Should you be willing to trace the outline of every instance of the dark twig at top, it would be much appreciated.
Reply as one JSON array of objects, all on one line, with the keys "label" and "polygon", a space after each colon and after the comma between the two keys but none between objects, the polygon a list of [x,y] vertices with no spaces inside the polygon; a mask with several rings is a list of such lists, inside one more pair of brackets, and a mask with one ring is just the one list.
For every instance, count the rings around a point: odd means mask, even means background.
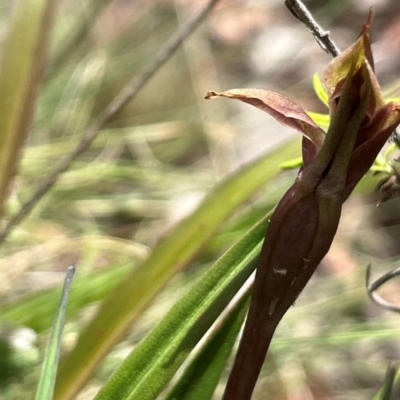
[{"label": "dark twig at top", "polygon": [[284,3],[289,10],[292,14],[294,16],[302,22],[313,35],[317,42],[323,50],[334,57],[338,56],[341,52],[330,38],[330,31],[324,31],[321,27],[315,20],[312,15],[304,4],[299,0],[285,0]]},{"label": "dark twig at top", "polygon": [[171,57],[181,44],[196,28],[200,24],[213,8],[220,0],[211,0],[195,15],[186,21],[183,25],[167,42],[141,74],[134,77],[131,81],[108,105],[98,117],[84,132],[79,143],[73,151],[67,156],[61,162],[51,174],[41,182],[39,186],[30,198],[22,205],[20,209],[5,225],[3,229],[0,233],[0,244],[4,242],[13,229],[28,215],[43,196],[54,186],[61,174],[68,170],[72,163],[83,153],[88,149],[93,141],[98,135],[100,131],[126,104],[136,97],[140,91],[167,60]]},{"label": "dark twig at top", "polygon": [[373,301],[382,308],[391,311],[395,312],[400,313],[400,307],[392,304],[381,298],[376,292],[381,286],[393,278],[400,275],[400,267],[388,272],[379,278],[375,281],[371,283],[371,265],[368,265],[366,272],[366,285],[368,294]]}]

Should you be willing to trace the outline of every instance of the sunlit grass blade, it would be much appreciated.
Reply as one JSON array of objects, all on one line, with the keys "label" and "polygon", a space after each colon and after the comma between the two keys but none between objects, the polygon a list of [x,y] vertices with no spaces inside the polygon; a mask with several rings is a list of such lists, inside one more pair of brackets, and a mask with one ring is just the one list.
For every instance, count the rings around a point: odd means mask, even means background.
[{"label": "sunlit grass blade", "polygon": [[2,214],[10,183],[16,172],[20,153],[32,121],[34,106],[43,73],[48,51],[51,29],[57,1],[51,0],[19,0],[13,3],[12,14],[1,56],[0,69],[0,199],[0,212]]},{"label": "sunlit grass blade", "polygon": [[227,313],[219,320],[216,323],[206,340],[172,388],[164,400],[172,400],[176,399],[185,400],[207,400],[211,399],[219,381],[222,373],[225,368],[235,342],[247,312],[251,290],[250,282],[247,287],[233,303],[234,304],[228,306]]},{"label": "sunlit grass blade", "polygon": [[75,267],[70,267],[68,268],[64,284],[60,301],[50,335],[42,368],[39,384],[36,395],[36,400],[52,400],[53,396],[59,357],[67,307],[69,294],[73,276],[75,272]]},{"label": "sunlit grass blade", "polygon": [[231,300],[255,268],[254,261],[258,254],[272,213],[269,213],[222,256],[172,308],[163,319],[146,337],[125,360],[94,399],[99,400],[117,399],[122,400],[148,400],[155,399],[169,382],[179,367]]},{"label": "sunlit grass blade", "polygon": [[386,373],[385,380],[382,387],[379,391],[373,398],[373,400],[391,400],[392,396],[391,396],[394,383],[399,380],[398,367],[393,363],[388,366]]},{"label": "sunlit grass blade", "polygon": [[182,221],[156,246],[148,259],[123,279],[102,303],[97,314],[81,334],[75,347],[61,362],[57,382],[55,396],[57,400],[71,399],[84,385],[98,364],[122,335],[156,295],[175,274],[190,262],[218,228],[223,220],[265,184],[276,176],[278,172],[276,165],[285,159],[295,157],[299,150],[298,141],[294,141],[263,157],[250,164],[223,182],[213,191],[191,215]]}]

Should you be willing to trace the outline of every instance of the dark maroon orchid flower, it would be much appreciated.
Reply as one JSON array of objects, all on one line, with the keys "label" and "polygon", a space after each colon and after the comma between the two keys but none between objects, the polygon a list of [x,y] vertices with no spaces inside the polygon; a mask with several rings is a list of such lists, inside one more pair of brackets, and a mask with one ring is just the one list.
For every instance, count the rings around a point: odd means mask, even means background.
[{"label": "dark maroon orchid flower", "polygon": [[338,226],[343,202],[347,199],[356,185],[372,165],[382,147],[400,122],[400,104],[385,103],[375,75],[368,31],[370,19],[356,43],[333,60],[322,75],[322,81],[328,93],[331,123],[327,133],[317,126],[302,108],[282,95],[267,90],[255,89],[236,89],[220,93],[209,92],[205,98],[226,97],[241,100],[265,111],[282,123],[294,128],[304,135],[302,147],[303,164],[294,183],[278,204],[271,220],[262,250],[256,274],[252,299],[244,331],[234,365],[224,395],[224,400],[246,400],[250,399],[267,351],[278,323],[308,282],[320,262],[330,248]]}]

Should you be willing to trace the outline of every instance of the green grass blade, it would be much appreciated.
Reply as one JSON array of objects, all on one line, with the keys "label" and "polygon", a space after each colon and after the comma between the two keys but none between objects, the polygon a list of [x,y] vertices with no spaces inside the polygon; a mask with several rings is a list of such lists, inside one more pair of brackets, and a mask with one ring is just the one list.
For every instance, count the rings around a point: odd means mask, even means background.
[{"label": "green grass blade", "polygon": [[266,183],[274,178],[278,172],[277,166],[282,160],[295,157],[299,150],[299,142],[296,140],[257,160],[223,182],[209,195],[191,215],[179,223],[168,236],[156,246],[148,259],[122,280],[103,302],[96,315],[79,337],[77,344],[70,354],[61,361],[55,395],[56,400],[66,400],[72,398],[85,384],[98,364],[132,323],[173,276],[191,261],[227,217]]},{"label": "green grass blade", "polygon": [[219,381],[222,373],[225,368],[236,339],[246,315],[250,299],[251,287],[249,284],[247,288],[229,310],[227,314],[223,317],[221,321],[217,321],[217,326],[200,350],[195,356],[164,400],[172,400],[176,399],[183,400],[207,400],[211,399]]},{"label": "green grass blade", "polygon": [[75,272],[75,267],[69,267],[65,279],[61,297],[53,326],[50,335],[46,351],[46,355],[43,363],[41,375],[38,388],[36,395],[36,400],[52,400],[53,396],[59,357],[61,346],[62,337],[68,300],[72,279]]},{"label": "green grass blade", "polygon": [[222,256],[172,308],[162,320],[127,358],[97,395],[96,400],[118,399],[123,400],[150,400],[155,399],[168,383],[187,356],[215,321],[255,268],[254,261],[258,254],[272,213],[269,213]]},{"label": "green grass blade", "polygon": [[51,28],[55,11],[56,1],[52,0],[17,0],[13,6],[13,13],[10,19],[10,23],[0,59],[0,164],[0,212],[2,213],[10,182],[16,173],[20,150],[23,145],[32,121],[34,105],[43,73],[48,51]]}]

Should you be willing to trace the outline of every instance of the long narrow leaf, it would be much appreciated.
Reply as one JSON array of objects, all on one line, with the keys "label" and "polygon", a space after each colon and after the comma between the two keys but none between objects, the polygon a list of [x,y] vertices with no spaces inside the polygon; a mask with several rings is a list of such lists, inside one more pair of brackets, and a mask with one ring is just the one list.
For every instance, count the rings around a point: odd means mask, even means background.
[{"label": "long narrow leaf", "polygon": [[98,364],[112,347],[160,290],[175,274],[190,262],[196,254],[218,228],[224,219],[248,199],[264,184],[275,177],[278,172],[277,165],[285,159],[298,155],[298,142],[294,141],[257,160],[228,179],[217,187],[202,203],[196,211],[176,226],[169,236],[159,243],[147,260],[122,280],[103,302],[97,314],[80,336],[76,346],[68,356],[61,361],[54,399],[61,400],[71,399],[81,389],[92,374]]},{"label": "long narrow leaf", "polygon": [[258,254],[271,216],[270,212],[221,257],[199,280],[190,291],[176,303],[163,319],[127,358],[94,399],[99,400],[117,399],[122,400],[150,400],[155,399],[168,383],[187,356],[207,331],[253,271],[255,267],[254,261]]},{"label": "long narrow leaf", "polygon": [[52,400],[53,396],[57,369],[61,345],[62,337],[69,294],[73,276],[75,272],[75,267],[69,267],[65,279],[61,297],[53,326],[50,334],[49,341],[47,346],[45,359],[43,363],[40,381],[36,395],[36,400]]},{"label": "long narrow leaf", "polygon": [[0,216],[3,211],[5,200],[7,196],[9,184],[16,172],[21,147],[22,147],[32,120],[34,105],[43,73],[48,51],[51,28],[57,2],[53,0],[17,0],[14,5],[11,20],[1,58],[0,71],[0,200]]},{"label": "long narrow leaf", "polygon": [[219,381],[222,373],[225,368],[235,342],[247,312],[251,290],[251,285],[248,286],[221,321],[217,321],[216,329],[211,334],[174,386],[164,400],[173,400],[177,399],[182,400],[207,400],[211,399]]}]

